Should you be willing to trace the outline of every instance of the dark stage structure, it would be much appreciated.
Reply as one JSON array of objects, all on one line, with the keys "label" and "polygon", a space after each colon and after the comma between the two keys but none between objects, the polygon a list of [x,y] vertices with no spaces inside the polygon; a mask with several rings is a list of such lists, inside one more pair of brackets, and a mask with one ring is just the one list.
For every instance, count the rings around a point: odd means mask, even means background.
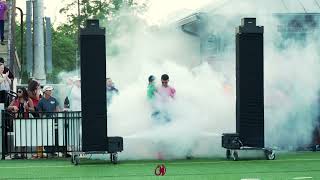
[{"label": "dark stage structure", "polygon": [[[113,163],[117,163],[117,152],[121,152],[123,149],[123,137],[108,137],[107,134],[106,88],[106,45],[105,28],[100,28],[98,20],[87,20],[86,27],[81,29],[80,33],[81,79],[81,92],[82,124],[82,152],[87,153],[103,153],[108,152]],[[72,158],[75,164],[79,164],[79,155],[75,154]]]},{"label": "dark stage structure", "polygon": [[[264,28],[261,26],[256,26],[256,18],[243,18],[241,24],[236,31],[236,134],[223,134],[222,139],[222,146],[227,149],[227,157],[230,158],[232,154],[236,161],[238,158],[238,154],[236,150],[245,149],[260,149],[265,151],[266,157],[268,159],[274,159],[275,155],[272,150],[264,148],[264,65],[263,36]],[[231,152],[233,149],[233,154]]]}]

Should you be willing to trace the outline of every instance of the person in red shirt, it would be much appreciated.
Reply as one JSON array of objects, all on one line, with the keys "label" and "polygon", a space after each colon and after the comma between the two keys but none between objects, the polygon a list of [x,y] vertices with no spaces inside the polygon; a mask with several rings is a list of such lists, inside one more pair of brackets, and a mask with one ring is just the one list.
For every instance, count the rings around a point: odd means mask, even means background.
[{"label": "person in red shirt", "polygon": [[30,97],[32,101],[34,106],[34,112],[31,114],[35,117],[39,117],[38,110],[37,111],[37,106],[39,102],[41,97],[40,92],[40,84],[35,80],[31,80],[33,79],[29,80],[28,87],[28,93],[29,99]]},{"label": "person in red shirt", "polygon": [[40,96],[40,85],[37,81],[33,80],[30,80],[28,86],[28,95],[31,99],[35,107],[37,107],[39,101],[41,97]]}]

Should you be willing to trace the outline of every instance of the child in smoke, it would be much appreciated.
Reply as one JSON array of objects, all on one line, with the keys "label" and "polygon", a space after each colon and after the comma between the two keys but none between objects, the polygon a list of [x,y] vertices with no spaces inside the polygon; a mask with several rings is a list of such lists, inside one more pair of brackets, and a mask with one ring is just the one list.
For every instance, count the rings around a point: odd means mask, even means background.
[{"label": "child in smoke", "polygon": [[176,91],[174,88],[168,85],[169,80],[169,76],[167,74],[163,74],[161,77],[161,81],[162,85],[161,86],[156,88],[155,83],[155,77],[152,75],[149,76],[148,81],[149,82],[147,90],[147,97],[150,102],[152,106],[153,111],[152,114],[152,119],[156,121],[156,122],[160,124],[164,124],[171,121],[171,118],[169,112],[169,103],[174,99]]},{"label": "child in smoke", "polygon": [[[163,124],[167,123],[171,121],[171,118],[168,111],[168,103],[170,103],[170,101],[174,99],[176,91],[174,88],[168,85],[169,80],[169,76],[167,74],[163,74],[161,77],[161,83],[162,85],[156,88],[155,81],[156,78],[152,75],[149,76],[148,81],[149,82],[147,90],[147,97],[150,102],[152,106],[153,113],[152,114],[152,119],[156,121],[157,121],[158,124]],[[156,155],[157,159],[164,160],[166,155],[167,144],[165,141],[161,140],[158,139],[156,143]]]},{"label": "child in smoke", "polygon": [[148,78],[147,96],[147,98],[151,104],[152,106],[152,111],[153,111],[151,116],[152,116],[153,119],[157,119],[157,115],[158,116],[160,112],[156,109],[155,105],[155,101],[157,90],[155,80],[156,79],[155,76],[151,75]]},{"label": "child in smoke", "polygon": [[174,99],[176,92],[175,88],[172,88],[174,87],[168,85],[169,81],[169,76],[167,74],[163,74],[161,77],[161,80],[162,86],[159,87],[158,90],[159,93],[162,98],[162,100],[167,102],[170,99]]},{"label": "child in smoke", "polygon": [[155,76],[151,75],[150,75],[148,79],[149,85],[148,83],[147,92],[147,96],[148,100],[154,100],[155,96],[155,94],[157,91],[157,89],[155,85]]},{"label": "child in smoke", "polygon": [[157,103],[158,109],[159,111],[157,115],[160,120],[166,122],[170,122],[171,120],[171,118],[169,112],[169,108],[168,106],[171,101],[174,100],[176,92],[175,88],[172,88],[174,87],[168,85],[169,81],[169,77],[167,74],[163,74],[161,77],[161,86],[158,88],[157,89],[158,96],[157,97]]},{"label": "child in smoke", "polygon": [[[147,96],[147,98],[150,103],[152,107],[152,114],[151,116],[153,120],[158,120],[159,118],[160,112],[156,106],[155,107],[157,93],[157,89],[155,79],[156,79],[155,76],[151,75],[148,78]],[[164,158],[162,151],[163,144],[160,142],[158,142],[156,148],[157,146],[156,151],[157,151],[156,154],[157,159],[163,160]]]}]

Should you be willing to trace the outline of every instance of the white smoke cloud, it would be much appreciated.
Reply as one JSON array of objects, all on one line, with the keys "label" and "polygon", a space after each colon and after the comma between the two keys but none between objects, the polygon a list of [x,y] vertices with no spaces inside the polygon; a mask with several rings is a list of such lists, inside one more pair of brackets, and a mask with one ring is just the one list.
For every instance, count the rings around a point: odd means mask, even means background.
[{"label": "white smoke cloud", "polygon": [[[235,113],[235,33],[234,28],[240,25],[240,18],[245,17],[257,17],[257,24],[265,27],[264,49],[265,71],[265,128],[266,146],[287,148],[291,146],[293,148],[310,143],[318,108],[318,95],[320,87],[320,81],[316,78],[320,70],[318,39],[311,34],[304,45],[299,41],[285,42],[286,48],[278,48],[281,35],[278,31],[278,21],[271,15],[278,11],[264,12],[245,2],[241,11],[249,13],[238,15],[241,13],[221,9],[219,15],[222,19],[212,19],[210,28],[215,33],[223,37],[226,42],[224,54],[216,57],[217,61],[206,63],[201,63],[199,51],[199,39],[183,33],[180,29],[170,28],[151,28],[145,23],[136,23],[136,27],[128,18],[121,19],[120,29],[117,33],[117,37],[111,43],[121,48],[118,56],[107,57],[107,76],[112,78],[116,86],[120,91],[120,95],[114,97],[111,105],[108,110],[108,136],[124,136],[124,151],[120,155],[120,159],[152,159],[159,158],[159,151],[166,158],[183,158],[188,155],[200,157],[225,156],[221,144],[221,134],[225,132],[234,133],[236,120]],[[169,84],[177,89],[176,99],[168,106],[172,121],[165,124],[156,123],[151,117],[152,109],[146,97],[147,79],[150,74],[155,75],[159,86],[160,76],[165,73],[169,74],[170,80]]]},{"label": "white smoke cloud", "polygon": [[315,125],[314,125],[319,113],[318,108],[319,92],[320,82],[316,77],[320,70],[319,54],[317,52],[316,42],[313,40],[309,40],[306,47],[298,47],[301,45],[292,44],[284,51],[276,51],[268,47],[266,54],[270,57],[266,62],[265,85],[265,100],[266,138],[268,144],[271,145],[283,147],[292,147],[289,149],[307,145],[312,142],[312,135]]},{"label": "white smoke cloud", "polygon": [[81,85],[80,79],[78,71],[74,71],[70,72],[63,72],[58,75],[58,77],[60,81],[60,86],[56,88],[60,89],[59,90],[55,95],[55,97],[58,97],[59,102],[62,109],[64,108],[64,102],[66,97],[68,97],[70,106],[69,110],[76,111],[81,111]]},{"label": "white smoke cloud", "polygon": [[[264,35],[264,73],[265,77],[264,81],[265,97],[265,132],[266,146],[273,147],[278,147],[286,149],[293,149],[305,146],[312,142],[312,134],[318,117],[319,109],[318,111],[320,81],[316,78],[319,73],[320,67],[319,54],[317,50],[319,47],[319,39],[316,34],[320,32],[316,28],[314,32],[309,31],[305,40],[296,34],[286,35],[292,37],[285,40],[279,31],[280,20],[274,17],[274,13],[278,13],[278,11],[273,11],[268,8],[268,12],[261,11],[257,6],[262,4],[261,2],[251,3],[252,6],[244,2],[243,6],[248,6],[252,8],[243,9],[245,13],[226,11],[228,7],[217,12],[222,19],[211,17],[211,28],[216,32],[223,36],[230,44],[231,51],[227,52],[227,59],[234,63],[235,58],[234,47],[234,27],[238,26],[240,22],[240,18],[247,17],[257,17],[257,25],[263,25],[265,30]],[[287,16],[287,21],[289,21],[295,16]],[[235,4],[233,5],[239,7]]]},{"label": "white smoke cloud", "polygon": [[[121,33],[120,38],[112,42],[122,47],[118,57],[110,57],[107,61],[107,73],[113,80],[120,91],[119,95],[114,97],[113,101],[108,111],[108,136],[124,136],[125,150],[121,153],[120,158],[135,159],[157,159],[160,151],[165,158],[183,158],[189,155],[200,157],[209,157],[221,154],[222,149],[220,144],[222,132],[235,132],[235,91],[226,92],[224,85],[226,76],[214,70],[212,66],[207,63],[200,64],[199,47],[199,39],[189,36],[174,28],[151,29],[147,26],[132,26],[128,32]],[[172,121],[163,124],[154,121],[151,116],[152,112],[151,106],[147,100],[146,93],[148,83],[147,79],[150,74],[155,75],[159,87],[160,76],[165,73],[169,74],[170,78],[169,84],[177,89],[176,99],[168,107]],[[230,79],[234,79],[234,74],[230,74]],[[129,24],[123,20],[124,25]]]}]

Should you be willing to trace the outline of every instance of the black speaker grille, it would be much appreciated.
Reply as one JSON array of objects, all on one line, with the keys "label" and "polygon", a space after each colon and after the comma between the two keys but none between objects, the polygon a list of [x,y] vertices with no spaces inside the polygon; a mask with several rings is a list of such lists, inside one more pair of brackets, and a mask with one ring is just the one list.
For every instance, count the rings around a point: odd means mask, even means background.
[{"label": "black speaker grille", "polygon": [[83,151],[107,151],[107,127],[106,104],[106,58],[105,35],[81,35],[80,39],[81,47],[81,77],[82,119],[82,146]]},{"label": "black speaker grille", "polygon": [[263,34],[247,33],[238,33],[236,36],[236,81],[237,91],[236,106],[237,110],[236,121],[237,124],[236,129],[237,133],[239,133],[240,138],[245,146],[260,147],[264,147],[264,93],[263,78],[264,80],[263,71]]}]

